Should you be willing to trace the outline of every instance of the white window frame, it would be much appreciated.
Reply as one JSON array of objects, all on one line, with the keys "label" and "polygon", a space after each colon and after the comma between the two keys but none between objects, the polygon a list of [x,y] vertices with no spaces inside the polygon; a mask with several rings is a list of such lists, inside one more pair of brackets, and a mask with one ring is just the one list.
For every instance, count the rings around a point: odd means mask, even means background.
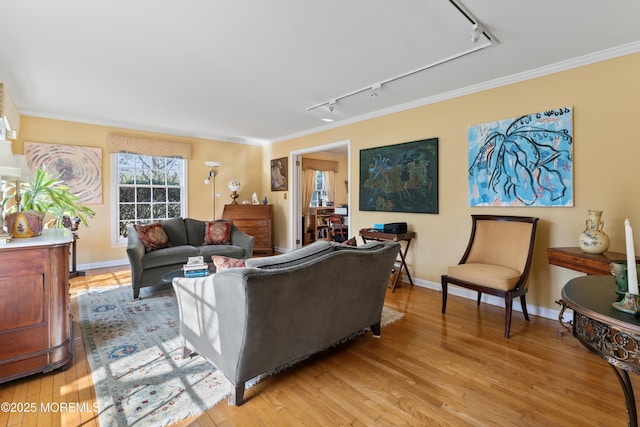
[{"label": "white window frame", "polygon": [[[111,225],[112,246],[118,246],[116,247],[126,246],[127,242],[127,238],[120,237],[119,228],[119,182],[118,159],[118,153],[111,153],[110,157],[111,165]],[[183,175],[180,188],[183,199],[181,206],[181,217],[185,218],[188,217],[188,160],[182,158],[183,164]],[[168,157],[166,156],[154,156],[157,157]]]}]

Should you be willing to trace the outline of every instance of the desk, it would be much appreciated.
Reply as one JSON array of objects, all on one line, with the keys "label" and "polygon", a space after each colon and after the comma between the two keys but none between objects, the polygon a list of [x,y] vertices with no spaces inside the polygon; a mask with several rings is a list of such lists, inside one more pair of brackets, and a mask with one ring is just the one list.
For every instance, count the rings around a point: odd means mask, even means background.
[{"label": "desk", "polygon": [[[549,264],[560,266],[585,273],[589,275],[610,275],[609,263],[613,261],[626,261],[626,254],[608,251],[602,254],[597,255],[585,253],[579,247],[561,247],[559,248],[547,248],[547,255]],[[640,262],[640,257],[636,257],[637,261]]]},{"label": "desk", "polygon": [[628,373],[640,374],[640,321],[633,316],[614,309],[611,304],[617,300],[615,280],[612,276],[598,276],[592,275],[575,278],[569,281],[562,289],[562,298],[559,302],[562,306],[562,311],[569,307],[573,312],[572,333],[583,345],[607,361],[611,366],[622,387],[624,394],[629,426],[637,426],[637,414],[633,388]]},{"label": "desk", "polygon": [[399,270],[392,287],[392,292],[394,292],[400,280],[403,268],[405,270],[410,284],[413,287],[413,282],[406,261],[406,255],[409,249],[411,241],[416,236],[415,232],[409,232],[397,234],[393,233],[387,233],[375,231],[371,231],[370,229],[361,229],[359,233],[365,243],[369,240],[395,241],[396,242],[406,241],[406,245],[403,251],[402,247],[399,252],[400,260],[395,262],[399,265]]}]

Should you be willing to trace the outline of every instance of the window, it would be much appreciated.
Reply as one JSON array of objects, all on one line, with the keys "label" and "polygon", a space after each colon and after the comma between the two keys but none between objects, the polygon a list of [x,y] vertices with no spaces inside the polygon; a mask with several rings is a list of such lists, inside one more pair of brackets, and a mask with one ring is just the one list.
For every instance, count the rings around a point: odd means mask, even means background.
[{"label": "window", "polygon": [[316,207],[321,206],[318,201],[322,200],[324,204],[328,200],[325,176],[323,171],[315,171],[316,174],[314,183],[314,187],[311,200],[310,207]]},{"label": "window", "polygon": [[118,233],[117,241],[123,241],[127,235],[127,225],[133,223],[142,224],[154,222],[179,216],[186,217],[186,192],[185,188],[186,172],[186,160],[176,157],[160,157],[121,152],[113,155],[116,170],[114,176],[117,180],[114,200],[116,200],[115,214]]}]

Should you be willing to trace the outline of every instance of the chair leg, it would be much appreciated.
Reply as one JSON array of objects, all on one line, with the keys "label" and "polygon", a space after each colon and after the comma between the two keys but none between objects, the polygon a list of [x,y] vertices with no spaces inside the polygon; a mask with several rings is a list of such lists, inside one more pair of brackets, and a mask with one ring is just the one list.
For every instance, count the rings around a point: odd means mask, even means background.
[{"label": "chair leg", "polygon": [[505,338],[509,338],[511,321],[512,317],[512,298],[510,294],[507,294],[505,297]]},{"label": "chair leg", "polygon": [[520,298],[521,303],[522,307],[522,311],[524,315],[525,320],[529,322],[529,318],[527,310],[526,299],[526,295],[521,295]]},{"label": "chair leg", "polygon": [[444,314],[446,311],[447,300],[447,296],[448,288],[447,279],[445,275],[444,274],[441,278],[442,294],[442,308],[441,312]]},{"label": "chair leg", "polygon": [[478,292],[477,299],[477,305],[479,306],[481,302],[481,298],[482,294],[481,292]]}]

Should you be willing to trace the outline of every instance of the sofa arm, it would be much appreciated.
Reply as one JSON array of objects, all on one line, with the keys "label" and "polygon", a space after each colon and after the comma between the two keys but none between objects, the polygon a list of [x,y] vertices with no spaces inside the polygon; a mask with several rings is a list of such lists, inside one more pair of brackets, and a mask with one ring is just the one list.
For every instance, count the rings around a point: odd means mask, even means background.
[{"label": "sofa arm", "polygon": [[234,385],[238,385],[237,373],[246,332],[246,297],[242,275],[232,274],[221,283],[213,283],[221,281],[215,279],[216,275],[200,278],[176,278],[171,282],[176,294],[179,311],[180,331],[180,336],[184,356],[194,352],[203,356],[218,368]]},{"label": "sofa arm", "polygon": [[244,258],[248,259],[252,257],[255,237],[245,233],[234,225],[232,226],[231,239],[232,245],[237,246],[244,248]]},{"label": "sofa arm", "polygon": [[134,289],[134,298],[137,298],[137,294],[136,289],[139,290],[139,286],[143,272],[142,259],[145,254],[145,248],[142,242],[139,238],[132,224],[127,226],[128,238],[126,251],[130,262],[132,281],[132,286]]}]

